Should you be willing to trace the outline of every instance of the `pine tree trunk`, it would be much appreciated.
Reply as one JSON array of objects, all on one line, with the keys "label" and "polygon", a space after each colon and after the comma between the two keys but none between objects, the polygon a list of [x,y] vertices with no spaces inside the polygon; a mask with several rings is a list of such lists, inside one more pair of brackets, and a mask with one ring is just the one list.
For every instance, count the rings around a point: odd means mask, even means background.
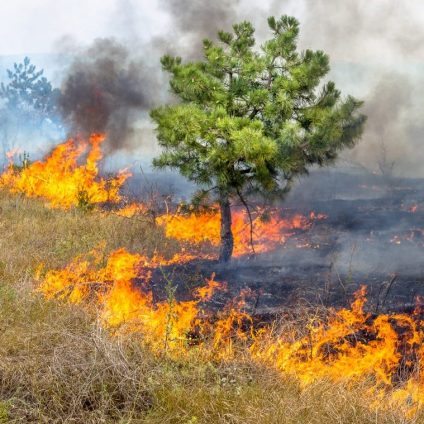
[{"label": "pine tree trunk", "polygon": [[233,251],[234,242],[233,237],[231,225],[232,225],[231,209],[230,204],[228,193],[225,192],[220,194],[219,202],[221,215],[221,229],[220,233],[221,239],[219,257],[219,262],[228,262],[231,258]]}]

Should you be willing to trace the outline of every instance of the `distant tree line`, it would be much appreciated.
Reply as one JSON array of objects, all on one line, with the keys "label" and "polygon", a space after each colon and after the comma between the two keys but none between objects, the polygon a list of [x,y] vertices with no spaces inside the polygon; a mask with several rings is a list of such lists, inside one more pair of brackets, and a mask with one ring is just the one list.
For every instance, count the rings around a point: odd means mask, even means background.
[{"label": "distant tree line", "polygon": [[0,139],[4,152],[16,146],[21,138],[33,136],[38,133],[42,132],[44,128],[48,127],[53,128],[59,127],[61,123],[58,107],[58,101],[60,94],[60,90],[52,87],[51,83],[44,75],[44,70],[38,70],[28,57],[25,57],[22,63],[14,63],[13,68],[7,70],[7,81],[0,84],[0,99],[1,103],[0,112]]}]

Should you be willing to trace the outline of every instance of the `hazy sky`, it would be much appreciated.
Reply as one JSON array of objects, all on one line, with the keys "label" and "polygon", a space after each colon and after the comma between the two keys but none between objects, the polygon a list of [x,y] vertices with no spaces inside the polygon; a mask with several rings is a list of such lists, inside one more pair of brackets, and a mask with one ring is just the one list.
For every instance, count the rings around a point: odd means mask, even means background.
[{"label": "hazy sky", "polygon": [[155,1],[143,0],[17,0],[10,1],[0,0],[0,9],[1,22],[0,29],[0,55],[14,54],[47,53],[53,51],[57,40],[65,36],[69,36],[82,43],[88,43],[98,37],[130,35],[132,32],[145,39],[161,31],[161,24],[166,23],[165,14],[160,12],[155,5]]},{"label": "hazy sky", "polygon": [[[362,56],[364,60],[392,60],[394,55],[399,53],[400,48],[408,57],[424,58],[424,2],[420,0],[267,0],[259,2],[251,0],[243,0],[238,9],[240,17],[255,20],[261,17],[256,11],[263,10],[265,16],[270,13],[287,13],[296,15],[304,25],[304,37],[311,43],[325,49],[330,43],[333,59],[358,60]],[[166,1],[149,0],[18,0],[8,1],[2,0],[0,4],[0,54],[46,53],[53,51],[56,41],[65,36],[69,36],[82,43],[88,43],[95,38],[109,36],[122,37],[135,36],[144,39],[170,31],[167,15]],[[185,0],[181,4],[207,3],[207,0]],[[352,41],[350,46],[345,43],[348,36]],[[375,57],[376,49],[380,49],[379,58]],[[329,38],[329,33],[333,33],[333,39]]]}]

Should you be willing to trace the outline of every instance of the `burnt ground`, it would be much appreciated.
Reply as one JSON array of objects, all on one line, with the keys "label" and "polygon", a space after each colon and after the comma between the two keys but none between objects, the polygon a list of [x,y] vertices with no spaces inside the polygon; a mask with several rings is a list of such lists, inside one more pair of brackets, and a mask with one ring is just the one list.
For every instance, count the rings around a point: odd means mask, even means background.
[{"label": "burnt ground", "polygon": [[269,253],[235,259],[229,264],[219,264],[215,261],[198,261],[153,272],[153,291],[157,300],[164,297],[162,272],[166,273],[177,286],[177,298],[188,299],[193,287],[203,284],[204,279],[215,273],[217,281],[227,281],[229,291],[217,294],[211,307],[218,307],[247,287],[253,291],[247,305],[254,314],[275,313],[283,309],[301,304],[346,307],[352,299],[353,293],[363,284],[368,286],[368,309],[373,312],[390,311],[409,311],[414,308],[416,296],[424,296],[424,180],[390,179],[374,176],[328,172],[313,175],[299,184],[283,205],[282,215],[289,215],[295,212],[307,214],[312,210],[327,215],[327,219],[315,221],[309,230],[296,230],[291,238],[279,249]]}]

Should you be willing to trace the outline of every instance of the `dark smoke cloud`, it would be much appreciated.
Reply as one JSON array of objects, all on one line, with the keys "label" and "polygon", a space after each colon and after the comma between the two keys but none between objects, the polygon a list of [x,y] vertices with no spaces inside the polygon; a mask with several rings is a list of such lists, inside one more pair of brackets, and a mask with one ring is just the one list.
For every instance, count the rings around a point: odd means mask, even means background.
[{"label": "dark smoke cloud", "polygon": [[125,147],[133,128],[134,121],[139,118],[142,111],[149,108],[153,105],[155,82],[154,73],[148,71],[147,66],[141,61],[134,58],[126,47],[112,39],[98,39],[87,49],[76,55],[68,70],[62,85],[62,95],[60,101],[60,108],[64,118],[68,124],[72,133],[81,133],[85,135],[95,132],[106,132],[108,136],[108,147],[113,150]]},{"label": "dark smoke cloud", "polygon": [[[62,50],[73,51],[74,59],[65,72],[60,103],[62,114],[72,134],[79,133],[85,135],[95,132],[106,132],[108,137],[107,148],[111,151],[131,149],[140,145],[137,134],[142,135],[135,129],[140,120],[147,115],[147,111],[158,104],[172,101],[168,88],[168,82],[160,67],[160,58],[164,53],[178,54],[187,59],[199,58],[202,53],[202,39],[207,38],[215,38],[218,29],[228,29],[237,19],[237,0],[222,0],[209,3],[200,0],[188,2],[181,0],[159,0],[168,13],[171,21],[170,29],[163,36],[144,41],[137,39],[134,20],[135,12],[134,3],[130,0],[124,0],[117,14],[115,24],[122,29],[123,39],[127,40],[124,45],[113,39],[98,39],[87,49],[76,48],[69,39],[62,40]],[[146,144],[151,144],[151,137]]]}]

